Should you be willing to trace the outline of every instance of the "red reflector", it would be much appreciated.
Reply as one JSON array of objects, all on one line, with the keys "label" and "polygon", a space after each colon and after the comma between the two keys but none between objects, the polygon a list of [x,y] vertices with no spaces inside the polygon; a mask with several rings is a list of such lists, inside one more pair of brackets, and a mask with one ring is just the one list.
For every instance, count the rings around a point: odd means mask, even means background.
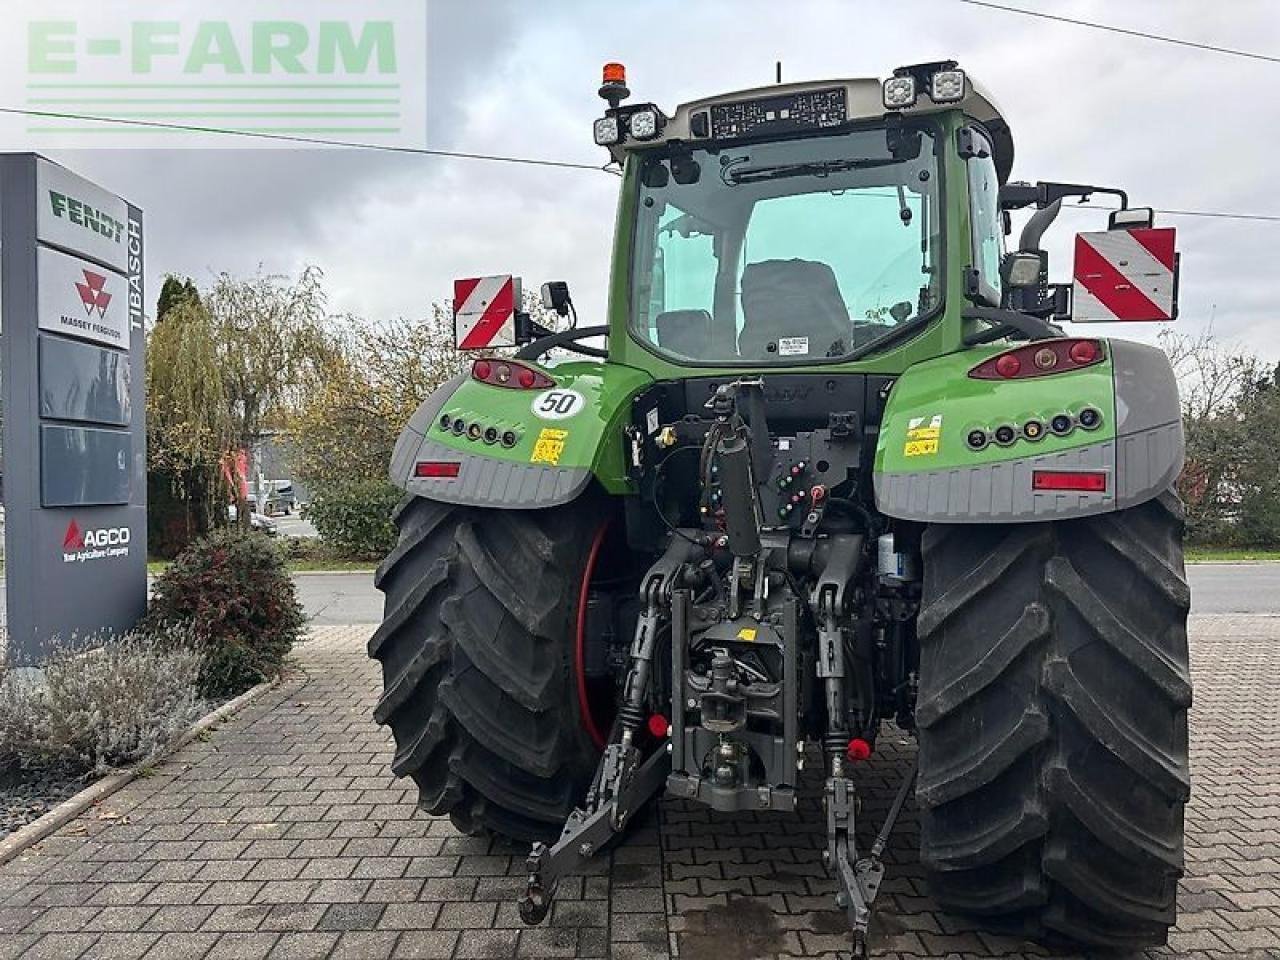
[{"label": "red reflector", "polygon": [[544,389],[556,386],[556,382],[544,373],[515,361],[479,359],[473,363],[471,371],[472,378],[480,382],[509,389]]},{"label": "red reflector", "polygon": [[648,718],[647,725],[649,732],[656,738],[662,739],[666,738],[669,724],[668,719],[661,714],[655,713]]},{"label": "red reflector", "polygon": [[1080,340],[1072,344],[1069,353],[1071,358],[1075,363],[1083,365],[1090,364],[1099,358],[1098,346],[1091,340]]},{"label": "red reflector", "polygon": [[996,360],[995,367],[997,373],[1001,376],[1007,378],[1016,377],[1021,370],[1021,362],[1016,355],[1006,354],[1001,356]]},{"label": "red reflector", "polygon": [[461,463],[457,461],[418,461],[415,466],[415,478],[455,478],[459,475]]},{"label": "red reflector", "polygon": [[978,379],[1019,379],[1067,373],[1102,362],[1104,358],[1102,342],[1094,339],[1054,338],[1018,347],[989,358],[970,370],[969,376]]},{"label": "red reflector", "polygon": [[1052,491],[1104,492],[1107,488],[1107,476],[1106,472],[1088,471],[1038,471],[1033,471],[1032,482],[1033,490]]},{"label": "red reflector", "polygon": [[872,748],[869,742],[861,738],[854,738],[849,741],[847,749],[847,755],[849,760],[857,762],[869,759],[872,753]]}]

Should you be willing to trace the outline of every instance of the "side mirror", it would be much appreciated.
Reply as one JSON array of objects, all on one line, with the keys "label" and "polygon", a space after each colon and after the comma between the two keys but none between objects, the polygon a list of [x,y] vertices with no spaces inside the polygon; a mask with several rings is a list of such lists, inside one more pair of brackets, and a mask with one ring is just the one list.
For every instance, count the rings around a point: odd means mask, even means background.
[{"label": "side mirror", "polygon": [[568,316],[572,302],[567,283],[563,281],[552,281],[542,284],[540,292],[541,303],[544,308],[557,314],[562,317]]},{"label": "side mirror", "polygon": [[1154,222],[1154,210],[1150,208],[1129,208],[1113,211],[1110,216],[1108,223],[1108,230],[1152,229]]}]

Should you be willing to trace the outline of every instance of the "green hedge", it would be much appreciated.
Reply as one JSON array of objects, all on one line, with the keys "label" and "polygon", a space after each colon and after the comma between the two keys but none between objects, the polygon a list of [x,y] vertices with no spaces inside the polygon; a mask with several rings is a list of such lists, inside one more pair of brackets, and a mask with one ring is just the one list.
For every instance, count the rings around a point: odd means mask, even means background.
[{"label": "green hedge", "polygon": [[404,496],[403,492],[386,481],[362,481],[315,493],[311,502],[304,510],[304,516],[313,524],[322,540],[341,556],[348,559],[374,561],[380,560],[395,546],[397,534],[392,519],[396,506]]}]

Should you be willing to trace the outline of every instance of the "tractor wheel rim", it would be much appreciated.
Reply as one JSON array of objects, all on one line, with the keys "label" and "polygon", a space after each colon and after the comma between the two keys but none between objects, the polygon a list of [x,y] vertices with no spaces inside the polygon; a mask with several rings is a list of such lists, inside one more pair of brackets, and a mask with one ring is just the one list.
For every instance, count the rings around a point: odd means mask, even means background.
[{"label": "tractor wheel rim", "polygon": [[586,626],[591,583],[602,547],[612,522],[607,519],[596,531],[584,567],[579,593],[576,624],[574,658],[577,697],[581,722],[586,732],[597,748],[602,750],[606,744],[606,739],[593,713],[588,690],[585,666]]}]

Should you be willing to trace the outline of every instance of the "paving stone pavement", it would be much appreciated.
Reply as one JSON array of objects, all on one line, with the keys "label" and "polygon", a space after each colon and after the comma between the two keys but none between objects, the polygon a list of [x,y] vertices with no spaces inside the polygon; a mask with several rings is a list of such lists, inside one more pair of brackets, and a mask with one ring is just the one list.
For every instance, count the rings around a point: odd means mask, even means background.
[{"label": "paving stone pavement", "polygon": [[[363,650],[370,627],[322,628],[298,650],[293,676],[204,740],[195,743],[0,870],[0,958],[370,958],[607,957],[634,960],[675,956],[690,960],[784,956],[835,957],[848,948],[847,929],[819,859],[824,837],[814,798],[799,818],[770,815],[715,816],[699,808],[666,801],[589,874],[563,883],[552,917],[544,927],[524,928],[515,911],[523,858],[516,848],[458,835],[447,822],[416,811],[412,788],[389,775],[389,738],[369,720],[379,681]],[[1280,617],[1193,617],[1193,799],[1187,814],[1187,874],[1180,892],[1180,922],[1167,947],[1146,954],[1157,958],[1280,958],[1280,702],[1274,678],[1280,668]],[[984,933],[936,909],[924,889],[917,860],[918,824],[910,805],[891,848],[873,935],[873,950],[879,956],[956,958],[1045,956],[1044,948]],[[906,738],[891,733],[862,778],[869,796],[862,826],[874,833],[914,749]]]}]

